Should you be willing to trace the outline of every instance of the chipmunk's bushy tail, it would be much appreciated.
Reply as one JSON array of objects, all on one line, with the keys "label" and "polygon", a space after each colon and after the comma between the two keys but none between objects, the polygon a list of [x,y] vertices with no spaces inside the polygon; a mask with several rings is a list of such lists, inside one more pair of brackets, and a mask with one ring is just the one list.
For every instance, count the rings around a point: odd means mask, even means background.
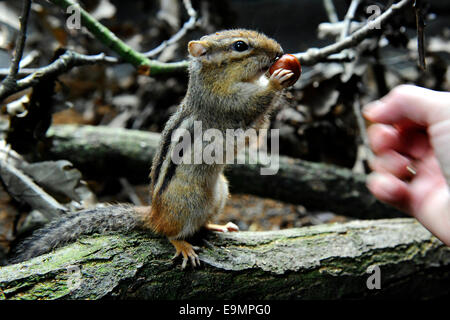
[{"label": "chipmunk's bushy tail", "polygon": [[56,220],[51,222],[42,228],[37,230],[28,238],[18,245],[15,255],[10,259],[9,263],[18,263],[46,253],[66,243],[76,240],[81,236],[96,233],[104,233],[110,231],[128,231],[142,227],[142,218],[131,205],[115,205],[101,208],[96,208],[67,214]]}]

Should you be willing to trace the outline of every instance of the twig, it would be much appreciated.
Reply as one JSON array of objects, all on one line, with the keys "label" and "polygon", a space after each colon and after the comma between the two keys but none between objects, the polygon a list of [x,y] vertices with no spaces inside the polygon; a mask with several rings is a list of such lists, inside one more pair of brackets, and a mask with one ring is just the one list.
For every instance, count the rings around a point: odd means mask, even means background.
[{"label": "twig", "polygon": [[398,13],[414,0],[402,0],[395,4],[394,4],[388,9],[375,19],[349,36],[342,40],[327,46],[320,49],[316,48],[312,48],[303,53],[294,54],[304,66],[310,66],[322,61],[332,54],[336,53],[356,45],[363,41],[369,35],[377,30],[374,26],[387,22],[391,17]]},{"label": "twig", "polygon": [[14,80],[16,76],[19,69],[19,65],[22,58],[23,53],[25,44],[27,27],[28,23],[29,14],[31,6],[31,0],[24,0],[23,5],[21,16],[19,17],[20,23],[20,30],[16,45],[15,53],[12,62],[10,75]]},{"label": "twig", "polygon": [[368,137],[364,119],[361,112],[361,104],[359,100],[359,95],[355,95],[354,103],[352,105],[354,114],[356,118],[357,125],[359,130],[360,144],[359,142],[358,154],[354,168],[360,167],[361,173],[365,173],[363,164],[365,160],[371,160],[374,156],[371,150]]},{"label": "twig", "polygon": [[19,71],[24,68],[28,66],[34,62],[40,55],[39,51],[37,50],[33,50],[24,57],[23,56],[19,64]]},{"label": "twig", "polygon": [[12,62],[9,73],[6,77],[2,82],[0,88],[0,94],[5,90],[15,85],[16,80],[20,65],[20,62],[22,58],[25,44],[27,27],[28,23],[29,14],[31,6],[31,0],[24,0],[21,15],[19,18],[20,22],[20,26],[19,35],[16,43],[15,50]]},{"label": "twig", "polygon": [[[354,95],[354,100],[352,104],[353,110],[356,120],[359,131],[359,139],[357,139],[358,144],[357,155],[355,163],[353,169],[354,172],[365,173],[365,163],[370,156],[371,152],[368,142],[365,124],[361,111],[361,105],[359,99],[359,94]],[[360,4],[361,0],[352,0],[343,21],[343,25],[339,36],[339,40],[342,41],[350,34],[351,24],[357,10]],[[350,66],[346,64],[344,66],[346,74],[351,67]],[[355,50],[346,49],[341,52],[355,52]]]},{"label": "twig", "polygon": [[327,13],[329,21],[332,23],[337,23],[339,20],[336,11],[333,1],[334,0],[323,0],[323,4]]},{"label": "twig", "polygon": [[[351,27],[351,23],[355,15],[355,13],[360,3],[360,0],[352,0],[352,1],[345,16],[343,21],[343,25],[338,39],[341,41],[343,40],[349,35]],[[345,72],[343,73],[348,74],[352,73],[350,71],[351,67],[348,63],[343,65]],[[352,52],[356,51],[349,48],[342,50],[342,53]]]},{"label": "twig", "polygon": [[340,37],[339,40],[343,40],[344,39],[349,35],[351,23],[355,15],[355,13],[360,3],[360,0],[353,0],[351,3],[349,8],[345,16],[344,21],[344,25],[341,31]]},{"label": "twig", "polygon": [[132,186],[127,179],[128,178],[122,177],[118,179],[124,191],[134,205],[138,206],[142,206],[143,205],[142,202],[139,197],[136,193]]},{"label": "twig", "polygon": [[[318,37],[321,39],[328,37],[337,39],[341,33],[344,26],[344,21],[340,21],[336,23],[324,22],[319,24],[318,27]],[[352,21],[350,24],[350,28],[348,33],[351,33],[360,28],[365,24],[361,22]]]},{"label": "twig", "polygon": [[193,9],[192,4],[190,0],[183,0],[184,5],[187,12],[190,17],[188,21],[185,22],[181,29],[172,36],[169,40],[163,41],[160,45],[153,49],[147,52],[143,53],[147,58],[151,58],[157,55],[167,47],[175,43],[185,36],[187,32],[195,27],[197,20],[197,12]]},{"label": "twig", "polygon": [[354,61],[355,57],[355,53],[352,51],[350,51],[346,50],[339,53],[333,54],[329,56],[324,60],[322,62],[330,63],[337,62],[341,63],[345,62],[349,62]]},{"label": "twig", "polygon": [[0,145],[0,176],[10,195],[17,200],[28,204],[34,209],[39,210],[44,216],[50,220],[61,215],[68,210],[58,202],[38,185],[27,175],[15,166],[25,161],[18,154],[11,150],[2,142]]},{"label": "twig", "polygon": [[426,68],[425,56],[424,39],[424,31],[425,23],[422,10],[423,10],[423,2],[420,0],[415,0],[413,5],[415,12],[418,43],[419,66],[423,72]]},{"label": "twig", "polygon": [[106,56],[102,53],[97,55],[85,55],[69,51],[67,51],[59,57],[59,58],[49,65],[38,69],[34,72],[21,80],[15,81],[13,85],[8,87],[0,87],[0,101],[12,94],[33,86],[51,77],[62,74],[76,66],[86,65],[98,63],[113,63],[118,62],[116,58]]},{"label": "twig", "polygon": [[[16,75],[16,79],[20,77],[26,76],[38,70],[37,68],[20,68],[17,74]],[[0,68],[0,78],[4,78],[8,76],[10,69],[11,68]]]}]

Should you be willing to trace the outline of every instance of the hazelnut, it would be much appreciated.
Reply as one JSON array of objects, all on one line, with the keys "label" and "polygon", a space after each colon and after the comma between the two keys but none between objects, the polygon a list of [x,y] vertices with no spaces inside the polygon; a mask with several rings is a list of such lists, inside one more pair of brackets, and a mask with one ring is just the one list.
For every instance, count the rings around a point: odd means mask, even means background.
[{"label": "hazelnut", "polygon": [[301,65],[299,61],[294,55],[288,54],[283,54],[269,69],[269,73],[272,75],[275,70],[280,69],[285,69],[289,70],[295,74],[288,80],[288,85],[291,86],[298,80],[301,74]]}]

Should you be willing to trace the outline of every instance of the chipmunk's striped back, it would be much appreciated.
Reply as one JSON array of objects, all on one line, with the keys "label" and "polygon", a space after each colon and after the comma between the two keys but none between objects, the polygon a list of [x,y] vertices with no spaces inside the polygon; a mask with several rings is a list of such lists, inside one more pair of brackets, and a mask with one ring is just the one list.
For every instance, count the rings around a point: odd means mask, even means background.
[{"label": "chipmunk's striped back", "polygon": [[181,107],[168,121],[161,135],[161,139],[158,150],[153,160],[150,176],[151,182],[150,186],[152,202],[155,197],[159,197],[164,192],[174,175],[178,165],[172,160],[173,146],[176,141],[172,141],[173,134],[178,129],[184,128],[187,129],[186,125],[189,121],[189,116],[182,111],[182,107]]}]

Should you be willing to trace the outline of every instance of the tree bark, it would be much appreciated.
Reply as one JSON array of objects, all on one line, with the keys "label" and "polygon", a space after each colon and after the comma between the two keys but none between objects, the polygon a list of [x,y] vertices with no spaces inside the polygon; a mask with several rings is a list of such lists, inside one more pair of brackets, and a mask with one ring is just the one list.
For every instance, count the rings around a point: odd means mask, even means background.
[{"label": "tree bark", "polygon": [[[398,217],[404,216],[399,211],[390,206],[381,203],[374,198],[366,188],[364,175],[354,174],[351,170],[334,166],[284,157],[280,157],[278,174],[272,175],[261,175],[260,170],[263,164],[238,164],[227,166],[226,175],[230,181],[231,193],[247,193],[279,200],[291,203],[304,205],[310,210],[328,211],[357,218],[370,219]],[[94,177],[126,177],[135,182],[147,183],[151,162],[159,143],[160,135],[156,133],[98,126],[86,126],[60,125],[51,127],[48,133],[52,143],[50,149],[43,152],[46,157],[52,159],[68,159],[87,176]]]},{"label": "tree bark", "polygon": [[[0,299],[108,299],[112,298],[129,299],[324,299],[405,297],[414,298],[431,298],[447,296],[450,292],[450,248],[446,247],[413,219],[395,219],[364,221],[360,220],[344,224],[332,224],[270,232],[207,233],[202,236],[206,241],[192,241],[202,247],[200,254],[201,266],[195,269],[188,266],[184,271],[180,270],[180,260],[171,261],[174,249],[165,238],[141,234],[91,236],[50,253],[23,263],[0,268]],[[376,275],[380,276],[380,289],[368,289],[376,284]]]}]

